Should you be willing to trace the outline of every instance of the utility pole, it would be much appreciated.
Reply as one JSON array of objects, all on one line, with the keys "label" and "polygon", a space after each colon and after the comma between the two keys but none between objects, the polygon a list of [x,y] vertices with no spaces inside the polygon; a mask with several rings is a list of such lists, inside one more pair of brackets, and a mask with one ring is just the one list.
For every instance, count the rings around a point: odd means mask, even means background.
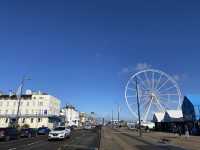
[{"label": "utility pole", "polygon": [[20,85],[18,88],[16,95],[18,100],[18,104],[16,118],[15,126],[17,126],[18,125],[19,115],[20,106],[21,102],[21,98],[23,90],[25,80],[30,80],[30,79],[23,77]]},{"label": "utility pole", "polygon": [[119,117],[120,113],[119,115],[120,111],[120,107],[118,103],[118,128],[120,124],[119,123],[120,119]]},{"label": "utility pole", "polygon": [[112,129],[113,127],[113,109],[112,112],[112,120],[111,125],[112,123]]},{"label": "utility pole", "polygon": [[139,95],[138,90],[138,82],[136,77],[136,88],[137,102],[138,113],[139,127],[139,136],[141,137],[142,136],[141,125],[140,111],[140,106],[139,97],[138,93]]}]

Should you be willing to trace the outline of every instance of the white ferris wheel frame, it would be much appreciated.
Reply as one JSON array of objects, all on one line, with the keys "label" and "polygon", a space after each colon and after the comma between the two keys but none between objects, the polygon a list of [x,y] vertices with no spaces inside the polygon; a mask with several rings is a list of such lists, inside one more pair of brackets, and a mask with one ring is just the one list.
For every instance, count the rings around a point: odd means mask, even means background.
[{"label": "white ferris wheel frame", "polygon": [[[132,76],[131,77],[128,81],[125,88],[125,97],[126,103],[128,107],[128,108],[133,115],[137,118],[138,117],[137,112],[138,111],[134,111],[129,104],[127,94],[127,92],[129,88],[129,84],[134,81],[134,79],[138,78],[140,74],[144,73],[145,77],[147,80],[148,84],[150,83],[150,79],[149,81],[146,73],[147,72],[151,72],[153,73],[152,77],[156,73],[160,74],[159,81],[160,83],[160,81],[163,75],[164,76],[167,78],[167,82],[166,80],[159,88],[159,91],[169,80],[173,84],[173,88],[174,88],[176,89],[178,98],[178,102],[177,109],[180,109],[182,101],[182,98],[181,91],[176,81],[170,76],[166,73],[162,71],[155,69],[146,69],[141,71],[140,71],[136,73]],[[165,109],[164,106],[161,105],[158,98],[156,98],[157,104],[157,109],[158,107],[159,111],[164,112],[166,111],[166,107]],[[146,121],[149,112],[152,104],[152,100],[150,100],[150,103],[143,117],[143,120]],[[139,81],[144,82],[143,80],[139,79],[137,80],[141,80]],[[156,80],[154,78],[154,76],[152,80]],[[151,83],[155,83],[154,81]],[[172,88],[171,86],[170,88],[167,89],[169,89]]]}]

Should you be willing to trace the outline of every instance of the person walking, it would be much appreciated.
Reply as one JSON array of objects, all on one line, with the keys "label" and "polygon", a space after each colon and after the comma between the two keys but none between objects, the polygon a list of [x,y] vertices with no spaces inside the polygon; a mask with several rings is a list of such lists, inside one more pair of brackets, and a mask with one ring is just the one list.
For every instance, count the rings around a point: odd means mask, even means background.
[{"label": "person walking", "polygon": [[189,130],[187,124],[185,127],[185,136],[188,140],[189,136]]},{"label": "person walking", "polygon": [[182,127],[178,126],[178,133],[180,137],[182,135],[181,128]]}]

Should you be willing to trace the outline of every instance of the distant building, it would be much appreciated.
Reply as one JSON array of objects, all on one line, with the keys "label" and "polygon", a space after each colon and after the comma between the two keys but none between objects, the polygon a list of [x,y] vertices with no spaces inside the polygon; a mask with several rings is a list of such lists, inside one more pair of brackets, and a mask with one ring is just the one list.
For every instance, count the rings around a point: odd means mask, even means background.
[{"label": "distant building", "polygon": [[[19,110],[19,119],[18,124],[21,126],[25,125],[23,124],[27,124],[32,128],[38,128],[43,126],[51,128],[56,125],[59,121],[60,104],[60,100],[55,97],[50,95],[46,93],[38,92],[32,92],[29,90],[25,92],[27,93],[21,96],[21,100]],[[19,102],[17,97],[16,95],[12,93],[8,94],[1,93],[0,98],[0,127],[8,127],[15,119],[17,114],[17,110]]]},{"label": "distant building", "polygon": [[183,122],[183,115],[182,110],[166,110],[164,117],[163,122]]},{"label": "distant building", "polygon": [[183,119],[183,115],[182,110],[167,110],[164,112],[156,112],[153,116],[153,121],[155,124],[155,129],[161,131],[170,131],[173,127],[174,125],[178,125],[182,124],[184,120]]},{"label": "distant building", "polygon": [[80,121],[80,126],[84,126],[87,120],[87,116],[86,113],[82,112],[79,113]]},{"label": "distant building", "polygon": [[61,115],[65,117],[65,125],[68,126],[73,126],[73,125],[75,126],[79,126],[80,119],[79,116],[79,112],[76,110],[74,106],[70,105],[66,105],[61,111]]},{"label": "distant building", "polygon": [[200,95],[187,95],[189,96],[185,96],[183,101],[182,108],[184,119],[186,121],[191,121],[200,120]]},{"label": "distant building", "polygon": [[153,116],[153,122],[163,122],[164,120],[165,112],[156,112]]}]

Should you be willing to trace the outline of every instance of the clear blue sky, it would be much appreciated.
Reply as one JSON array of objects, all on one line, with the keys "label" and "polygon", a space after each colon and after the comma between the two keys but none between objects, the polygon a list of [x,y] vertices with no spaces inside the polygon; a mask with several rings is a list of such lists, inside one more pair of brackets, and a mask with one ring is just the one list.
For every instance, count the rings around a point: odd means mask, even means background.
[{"label": "clear blue sky", "polygon": [[199,69],[200,59],[200,2],[182,0],[178,1],[170,0],[172,1],[122,1],[110,0],[104,1],[88,0],[76,0],[70,1],[62,0],[58,1],[46,0],[23,1],[19,0],[13,1],[0,1],[0,64],[1,68],[0,87],[1,90],[7,92],[11,89],[16,89],[23,75],[30,76],[32,80],[27,82],[25,87],[35,90],[41,90],[56,96],[62,100],[62,104],[69,102],[77,106],[79,110],[88,112],[93,111],[101,115],[109,116],[112,108],[114,109],[119,102],[122,106],[122,115],[125,119],[131,117],[127,110],[124,98],[124,89],[128,76],[126,70],[133,70],[139,63],[150,65],[154,68],[163,70],[173,76],[176,76],[181,87],[183,94],[191,93],[196,94],[200,94],[200,73]]}]

